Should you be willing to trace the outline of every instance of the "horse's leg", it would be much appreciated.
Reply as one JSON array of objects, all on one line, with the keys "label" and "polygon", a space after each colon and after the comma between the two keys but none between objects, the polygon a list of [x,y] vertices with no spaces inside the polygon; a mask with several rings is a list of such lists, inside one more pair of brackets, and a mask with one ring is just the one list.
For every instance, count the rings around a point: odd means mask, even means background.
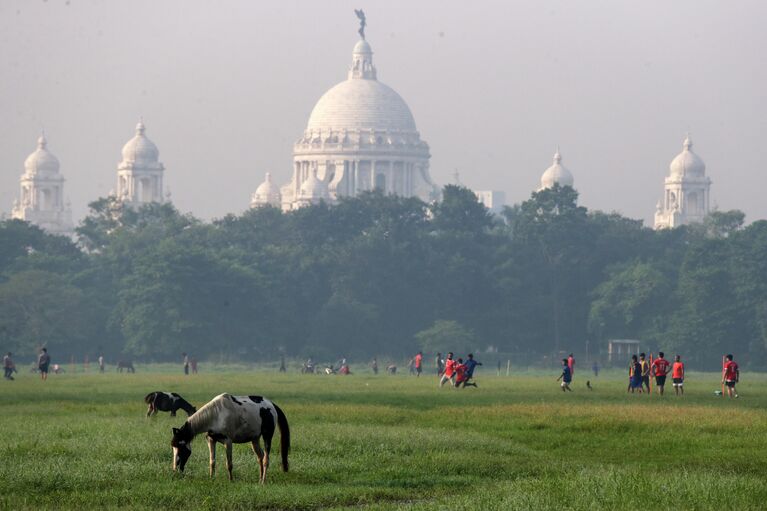
[{"label": "horse's leg", "polygon": [[261,483],[265,484],[267,472],[269,464],[269,459],[271,448],[272,439],[273,431],[270,435],[267,431],[267,434],[264,434],[264,446],[263,467],[263,474],[261,479]]},{"label": "horse's leg", "polygon": [[253,451],[256,456],[258,460],[260,471],[259,478],[260,483],[264,477],[264,473],[263,456],[264,454],[260,446],[259,442],[259,438],[252,441],[252,445]]},{"label": "horse's leg", "polygon": [[148,409],[146,415],[147,418],[151,416],[152,410],[153,408],[151,402],[148,406]]},{"label": "horse's leg", "polygon": [[215,469],[216,441],[212,437],[208,436],[207,438],[209,449],[210,459],[209,463],[210,471],[210,477],[213,478],[215,473]]},{"label": "horse's leg", "polygon": [[232,481],[233,479],[232,471],[233,467],[232,460],[232,440],[227,438],[225,442],[226,450],[226,456],[227,468],[229,476],[229,480]]}]

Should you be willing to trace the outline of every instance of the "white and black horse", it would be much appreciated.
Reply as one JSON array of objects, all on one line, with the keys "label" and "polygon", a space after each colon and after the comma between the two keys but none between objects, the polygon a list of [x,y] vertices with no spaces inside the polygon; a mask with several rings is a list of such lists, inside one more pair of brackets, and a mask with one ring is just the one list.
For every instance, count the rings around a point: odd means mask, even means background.
[{"label": "white and black horse", "polygon": [[[210,476],[213,477],[215,472],[215,449],[217,441],[226,447],[227,468],[230,482],[232,478],[232,444],[251,442],[252,448],[259,462],[260,470],[260,483],[265,483],[274,431],[279,427],[281,438],[280,444],[283,471],[288,472],[288,454],[290,446],[290,433],[287,418],[281,409],[270,401],[260,396],[233,396],[229,394],[220,394],[187,419],[182,428],[173,428],[173,435],[171,443],[173,450],[173,469],[183,472],[185,465],[191,454],[191,442],[198,434],[206,433],[210,456]],[[264,450],[260,446],[260,437],[264,438]]]},{"label": "white and black horse", "polygon": [[169,411],[171,416],[176,416],[177,410],[182,409],[190,416],[198,410],[178,394],[168,392],[156,391],[149,394],[145,397],[145,403],[148,403],[147,417],[155,414],[159,411]]}]

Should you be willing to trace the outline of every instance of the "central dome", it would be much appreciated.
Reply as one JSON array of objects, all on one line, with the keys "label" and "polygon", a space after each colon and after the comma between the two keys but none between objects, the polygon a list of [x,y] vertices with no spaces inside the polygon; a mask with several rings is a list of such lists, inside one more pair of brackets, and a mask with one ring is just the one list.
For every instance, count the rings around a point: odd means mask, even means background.
[{"label": "central dome", "polygon": [[416,126],[414,118],[408,106],[399,94],[391,88],[376,80],[352,78],[338,84],[325,93],[316,104],[310,116],[307,127],[308,130],[353,130],[366,129],[415,132]]}]

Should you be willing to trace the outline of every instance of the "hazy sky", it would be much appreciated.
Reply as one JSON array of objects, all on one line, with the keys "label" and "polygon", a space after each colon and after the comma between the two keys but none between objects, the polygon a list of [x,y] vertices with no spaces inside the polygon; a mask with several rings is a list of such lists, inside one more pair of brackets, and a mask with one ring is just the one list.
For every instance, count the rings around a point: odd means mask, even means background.
[{"label": "hazy sky", "polygon": [[0,211],[9,213],[24,163],[44,125],[51,150],[59,158],[76,219],[85,215],[87,203],[115,188],[121,148],[133,135],[136,122],[143,115],[148,137],[158,145],[175,205],[206,219],[246,210],[250,196],[269,170],[280,185],[290,180],[292,144],[302,133],[314,104],[327,89],[345,79],[358,26],[353,8],[363,8],[368,16],[367,38],[373,47],[379,79],[399,92],[413,111],[419,131],[432,148],[431,175],[438,184],[449,183],[456,168],[469,188],[505,190],[509,204],[528,198],[559,145],[584,205],[651,221],[671,159],[679,152],[688,129],[713,181],[710,200],[721,209],[742,208],[748,221],[767,217],[767,176],[762,149],[767,132],[767,29],[767,1],[615,1],[580,0],[511,2],[314,1],[0,0]]}]

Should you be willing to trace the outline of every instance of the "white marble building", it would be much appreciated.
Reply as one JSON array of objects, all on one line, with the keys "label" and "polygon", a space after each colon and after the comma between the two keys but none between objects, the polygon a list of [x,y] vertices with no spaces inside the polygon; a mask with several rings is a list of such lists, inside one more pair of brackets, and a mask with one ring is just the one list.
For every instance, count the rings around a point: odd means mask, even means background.
[{"label": "white marble building", "polygon": [[[328,90],[315,105],[303,135],[294,143],[292,180],[281,188],[279,196],[282,209],[288,211],[323,200],[331,203],[344,196],[354,196],[363,191],[379,189],[386,193],[409,197],[416,196],[427,202],[439,197],[439,188],[432,182],[429,172],[429,146],[421,139],[409,107],[397,92],[377,80],[377,72],[373,62],[373,52],[369,43],[362,38],[354,47],[347,79]],[[252,196],[251,207],[275,203],[272,187],[268,178]]]},{"label": "white marble building", "polygon": [[539,191],[549,188],[552,188],[555,184],[559,184],[562,187],[567,186],[574,187],[574,178],[572,173],[562,165],[562,158],[558,146],[556,152],[553,158],[553,162],[551,166],[545,170],[541,177]]},{"label": "white marble building", "polygon": [[69,235],[73,233],[72,213],[69,204],[65,203],[63,189],[65,180],[61,173],[59,160],[47,149],[47,141],[43,133],[38,140],[38,147],[33,153],[29,155],[24,164],[25,170],[20,179],[21,193],[20,199],[14,201],[11,218],[28,221],[52,233],[57,234]]},{"label": "white marble building", "polygon": [[118,164],[117,175],[117,191],[116,196],[125,203],[133,207],[138,207],[144,204],[155,202],[163,202],[163,182],[164,166],[159,160],[159,152],[156,145],[145,136],[145,127],[142,120],[137,124],[135,136],[125,144],[122,150],[122,161]]},{"label": "white marble building", "polygon": [[490,190],[473,190],[479,202],[483,204],[488,210],[494,214],[498,215],[502,212],[504,207],[506,204],[506,197],[504,191]]},{"label": "white marble building", "polygon": [[655,220],[654,229],[671,228],[695,222],[702,222],[710,209],[710,201],[709,196],[711,181],[705,174],[706,167],[702,159],[692,151],[692,142],[689,135],[684,139],[682,152],[673,159],[669,168],[669,176],[665,178],[665,190],[663,199],[656,206]]}]

